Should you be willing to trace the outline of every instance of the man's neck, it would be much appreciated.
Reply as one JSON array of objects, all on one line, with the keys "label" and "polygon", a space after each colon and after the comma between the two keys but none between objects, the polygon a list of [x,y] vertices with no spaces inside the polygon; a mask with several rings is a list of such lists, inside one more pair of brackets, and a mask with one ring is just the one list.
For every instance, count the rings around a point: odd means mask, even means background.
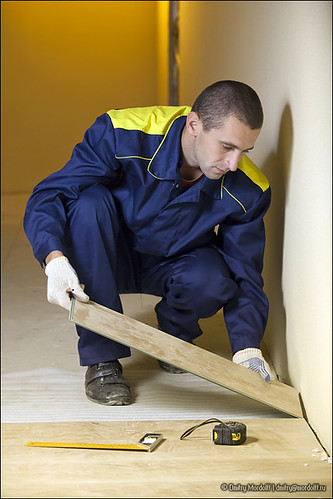
[{"label": "man's neck", "polygon": [[182,178],[189,180],[193,180],[198,178],[202,176],[202,172],[199,166],[195,165],[195,166],[191,164],[191,155],[190,153],[192,148],[191,145],[192,137],[189,136],[185,127],[183,131],[181,139],[182,157],[182,162],[181,166],[180,171]]},{"label": "man's neck", "polygon": [[184,161],[180,169],[181,177],[188,180],[193,180],[198,178],[202,176],[203,174],[199,167],[192,167],[188,165]]}]

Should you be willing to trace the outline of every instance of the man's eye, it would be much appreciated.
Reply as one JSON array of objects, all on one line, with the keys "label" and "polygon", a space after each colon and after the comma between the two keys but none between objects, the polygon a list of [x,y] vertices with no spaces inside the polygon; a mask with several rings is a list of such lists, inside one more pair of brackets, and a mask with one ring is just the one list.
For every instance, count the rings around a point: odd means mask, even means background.
[{"label": "man's eye", "polygon": [[224,149],[224,150],[229,151],[233,150],[233,148],[229,146],[222,144],[222,145]]}]

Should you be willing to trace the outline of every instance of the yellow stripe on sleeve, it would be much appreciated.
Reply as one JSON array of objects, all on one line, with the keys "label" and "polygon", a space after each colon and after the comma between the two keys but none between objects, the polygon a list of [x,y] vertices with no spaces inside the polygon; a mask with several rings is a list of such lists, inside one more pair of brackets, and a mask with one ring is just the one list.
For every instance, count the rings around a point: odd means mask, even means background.
[{"label": "yellow stripe on sleeve", "polygon": [[261,188],[264,193],[269,187],[269,183],[265,175],[247,156],[243,156],[241,160],[238,165],[238,168],[242,171],[257,185]]}]

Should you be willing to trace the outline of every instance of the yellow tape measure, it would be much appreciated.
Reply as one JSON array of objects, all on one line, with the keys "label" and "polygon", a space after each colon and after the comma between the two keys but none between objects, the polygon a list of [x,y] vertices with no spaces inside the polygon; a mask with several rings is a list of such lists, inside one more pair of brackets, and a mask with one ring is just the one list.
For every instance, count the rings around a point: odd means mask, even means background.
[{"label": "yellow tape measure", "polygon": [[68,443],[46,442],[28,442],[25,446],[34,447],[42,447],[65,448],[88,449],[120,450],[125,450],[146,451],[150,452],[163,440],[163,435],[158,433],[147,433],[141,438],[137,444],[101,444],[79,443]]}]

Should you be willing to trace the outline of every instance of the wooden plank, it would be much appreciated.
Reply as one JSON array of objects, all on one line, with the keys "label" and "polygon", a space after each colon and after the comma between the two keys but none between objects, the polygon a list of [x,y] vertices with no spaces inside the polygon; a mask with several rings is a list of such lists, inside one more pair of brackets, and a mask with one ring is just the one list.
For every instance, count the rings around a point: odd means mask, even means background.
[{"label": "wooden plank", "polygon": [[236,364],[229,360],[172,336],[155,328],[145,324],[93,302],[84,303],[73,299],[69,319],[76,324],[130,347],[137,349],[158,359],[174,365],[214,383],[251,398],[296,417],[303,417],[302,411],[297,391],[292,387],[277,381],[265,382],[259,374]]},{"label": "wooden plank", "polygon": [[[2,471],[1,475],[2,497],[10,498],[195,498],[249,497],[260,498],[305,498],[332,497],[331,482],[331,464],[326,460],[322,461],[324,451],[304,419],[289,418],[243,419],[247,427],[247,441],[239,446],[226,446],[214,445],[211,437],[214,424],[201,427],[184,440],[180,440],[181,433],[200,422],[196,420],[126,421],[40,423],[8,423],[2,425]],[[73,439],[100,443],[137,441],[146,431],[163,433],[164,441],[154,452],[108,451],[77,449],[32,448],[24,445],[31,440],[45,440],[68,441]],[[317,484],[317,490],[284,490],[285,485],[297,484],[306,487],[310,484]],[[242,484],[246,493],[230,489],[232,485]],[[266,486],[266,491],[254,489],[261,484]],[[223,483],[226,490],[220,490]],[[279,484],[282,490],[277,491]]]}]

